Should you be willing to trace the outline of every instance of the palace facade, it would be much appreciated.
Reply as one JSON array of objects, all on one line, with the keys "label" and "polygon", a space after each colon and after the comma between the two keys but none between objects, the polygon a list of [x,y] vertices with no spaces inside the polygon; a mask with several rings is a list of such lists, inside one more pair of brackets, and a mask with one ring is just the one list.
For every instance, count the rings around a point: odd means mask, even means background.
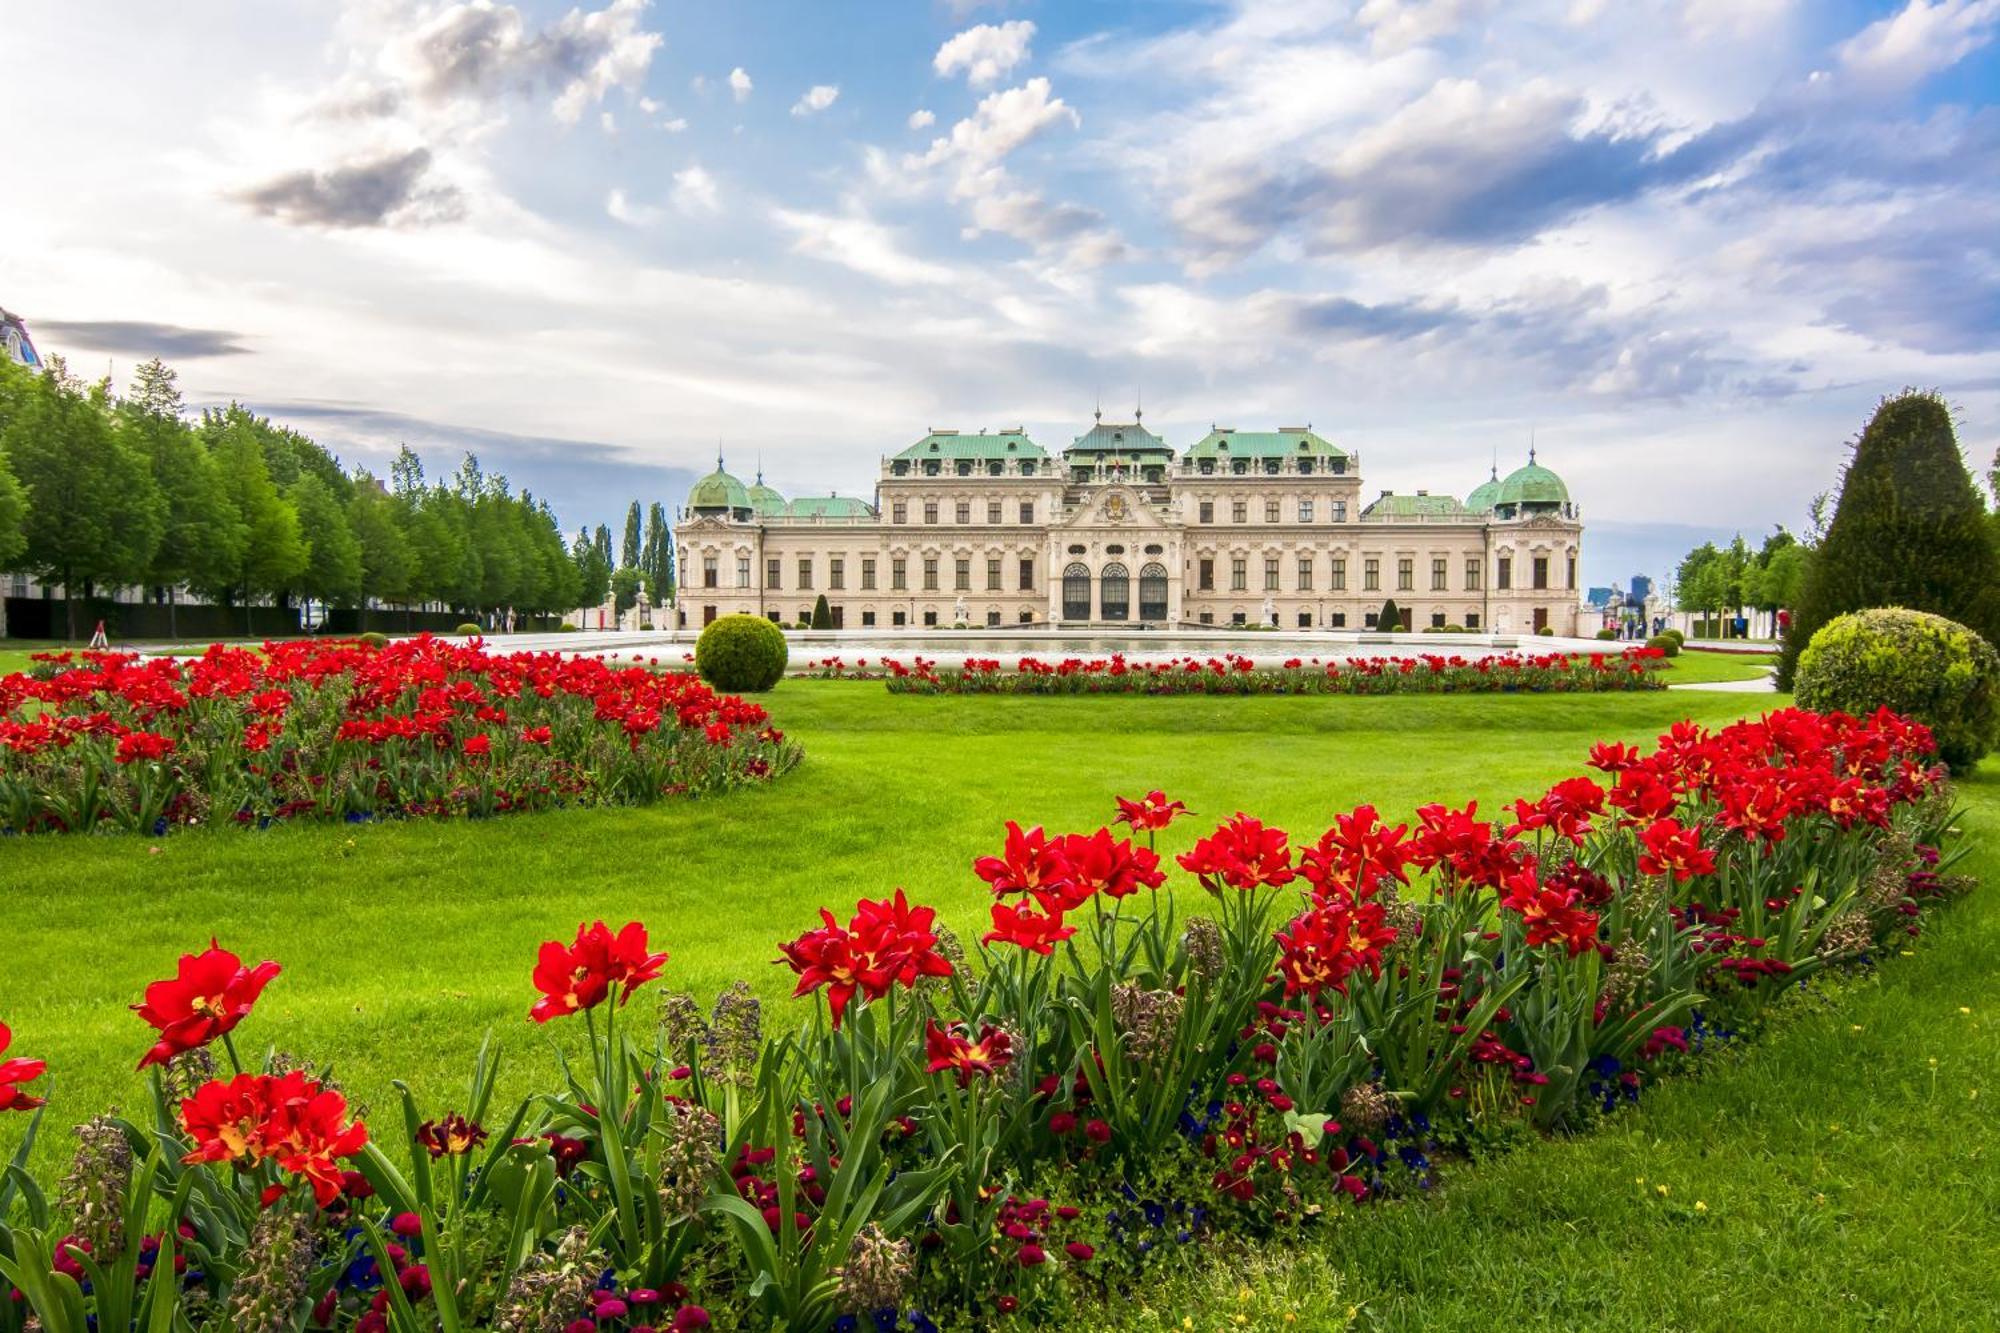
[{"label": "palace facade", "polygon": [[1497,632],[1579,632],[1578,559],[1583,524],[1562,480],[1533,457],[1503,479],[1496,472],[1464,499],[1425,490],[1363,499],[1359,457],[1303,426],[1256,432],[1219,427],[1178,451],[1139,422],[1099,421],[1056,456],[1016,429],[972,432],[938,429],[881,462],[873,503],[836,495],[788,500],[758,479],[748,487],[721,466],[693,486],[676,529],[681,623],[698,626],[726,613],[749,613],[792,624],[807,620],[823,594],[838,628],[1030,624],[1154,626],[1272,624],[1287,628],[1373,630],[1386,600],[1394,600],[1406,627],[1453,626]]}]

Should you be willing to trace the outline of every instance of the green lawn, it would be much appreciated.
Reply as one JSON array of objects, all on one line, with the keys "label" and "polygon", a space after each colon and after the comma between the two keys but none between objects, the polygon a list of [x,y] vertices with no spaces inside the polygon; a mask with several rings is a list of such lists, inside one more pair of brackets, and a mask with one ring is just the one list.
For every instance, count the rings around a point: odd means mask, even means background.
[{"label": "green lawn", "polygon": [[1777,661],[1774,654],[1725,653],[1709,650],[1685,649],[1679,656],[1669,661],[1665,677],[1672,684],[1701,683],[1756,679],[1768,675],[1768,668]]},{"label": "green lawn", "polygon": [[[1370,800],[1398,819],[1424,801],[1480,799],[1483,809],[1577,771],[1595,739],[1647,740],[1678,716],[1716,723],[1775,704],[1776,697],[1706,694],[1229,699],[896,697],[875,684],[786,681],[766,702],[808,750],[805,765],[773,787],[707,803],[464,822],[17,841],[6,844],[7,965],[0,969],[0,1015],[16,1030],[15,1054],[47,1056],[56,1104],[36,1174],[57,1173],[68,1123],[140,1092],[132,1070],[148,1031],[124,1007],[212,933],[245,954],[285,963],[242,1038],[330,1060],[359,1101],[388,1113],[397,1076],[435,1107],[456,1096],[483,1029],[505,1039],[514,1091],[550,1073],[550,1038],[525,1022],[535,945],[591,917],[644,919],[673,956],[667,979],[704,995],[743,975],[773,1002],[789,990],[773,946],[811,923],[815,909],[906,886],[964,934],[978,929],[986,894],[968,862],[998,844],[1004,819],[1093,828],[1112,813],[1111,797],[1161,786],[1199,812],[1162,843],[1173,852],[1238,808],[1314,837],[1334,812]],[[1450,1172],[1438,1196],[1345,1213],[1289,1276],[1260,1271],[1250,1302],[1237,1303],[1237,1267],[1166,1281],[1106,1318],[1107,1327],[1325,1327],[1328,1262],[1339,1275],[1338,1302],[1393,1327],[1725,1327],[1970,1326],[2000,1306],[2000,1176],[1992,1168],[2000,1063],[2000,897],[1992,891],[1941,913],[1934,936],[1836,999],[1806,995],[1778,1031],[1586,1138],[1544,1143]],[[1972,869],[2000,885],[2000,772],[1993,763],[1963,789],[1986,845]],[[0,1126],[0,1152],[12,1151],[26,1118]]]}]

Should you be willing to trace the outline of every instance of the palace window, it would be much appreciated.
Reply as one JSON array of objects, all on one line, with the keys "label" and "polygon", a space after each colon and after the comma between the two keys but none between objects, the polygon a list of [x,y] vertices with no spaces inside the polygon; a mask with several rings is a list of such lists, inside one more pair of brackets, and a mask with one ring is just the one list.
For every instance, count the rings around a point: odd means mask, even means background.
[{"label": "palace window", "polygon": [[1301,592],[1310,592],[1313,588],[1313,559],[1309,556],[1300,556],[1297,563],[1297,590]]},{"label": "palace window", "polygon": [[938,558],[934,556],[924,556],[923,561],[923,591],[937,591],[939,587],[938,578]]},{"label": "palace window", "polygon": [[955,559],[955,577],[954,590],[959,591],[969,591],[971,586],[971,558],[962,556]]},{"label": "palace window", "polygon": [[1199,591],[1214,591],[1214,562],[1212,558],[1201,558],[1198,563],[1197,587]]},{"label": "palace window", "polygon": [[1311,475],[1314,469],[1314,460],[1308,456],[1304,456],[1297,459],[1297,470],[1300,475]]},{"label": "palace window", "polygon": [[1247,523],[1247,501],[1242,499],[1232,500],[1232,522],[1238,524]]},{"label": "palace window", "polygon": [[1280,470],[1280,459],[1273,457],[1262,460],[1262,471],[1268,475],[1277,475]]},{"label": "palace window", "polygon": [[902,610],[896,610],[892,612],[892,625],[895,627],[904,627],[907,623],[906,613]]},{"label": "palace window", "polygon": [[876,589],[876,560],[872,557],[863,557],[861,565],[861,589],[871,591]]},{"label": "palace window", "polygon": [[1035,585],[1034,570],[1034,560],[1030,558],[1022,558],[1019,563],[1018,578],[1020,591],[1032,591]]},{"label": "palace window", "polygon": [[765,579],[765,588],[774,590],[781,587],[781,578],[782,560],[776,557],[767,558],[767,567]]},{"label": "palace window", "polygon": [[969,501],[961,500],[956,503],[955,510],[955,522],[960,525],[968,525],[971,521],[971,507]]},{"label": "palace window", "polygon": [[1130,614],[1129,601],[1129,575],[1126,565],[1114,561],[1104,567],[1100,580],[1100,616],[1106,620],[1126,620]]},{"label": "palace window", "polygon": [[999,501],[988,501],[986,522],[990,525],[999,525],[1002,521],[1003,504]]},{"label": "palace window", "polygon": [[1275,556],[1267,556],[1264,562],[1264,590],[1268,592],[1280,591],[1280,559]]},{"label": "palace window", "polygon": [[1233,556],[1231,562],[1232,571],[1231,576],[1231,591],[1247,591],[1247,558],[1242,556]]},{"label": "palace window", "polygon": [[703,586],[707,588],[714,588],[718,586],[718,557],[714,555],[704,555],[703,560]]},{"label": "palace window", "polygon": [[737,587],[744,589],[750,588],[752,583],[751,572],[751,557],[746,554],[740,554],[737,558],[736,581]]},{"label": "palace window", "polygon": [[876,613],[872,610],[863,610],[861,613],[861,625],[865,628],[871,628],[876,626]]},{"label": "palace window", "polygon": [[987,561],[987,579],[986,586],[988,591],[1000,591],[1002,584],[1002,559],[997,556],[990,556]]},{"label": "palace window", "polygon": [[1266,499],[1264,509],[1264,521],[1269,524],[1275,524],[1280,521],[1281,501],[1274,499]]},{"label": "palace window", "polygon": [[1198,521],[1203,524],[1212,524],[1214,520],[1214,506],[1212,501],[1208,500],[1199,501]]},{"label": "palace window", "polygon": [[1479,613],[1475,611],[1467,611],[1465,618],[1465,625],[1468,630],[1478,630],[1481,626]]},{"label": "palace window", "polygon": [[1548,556],[1534,556],[1532,566],[1533,589],[1538,590],[1544,590],[1548,588],[1549,568]]},{"label": "palace window", "polygon": [[1062,581],[1062,615],[1065,620],[1089,620],[1091,612],[1091,577],[1087,566],[1081,563],[1073,563],[1065,568]]},{"label": "palace window", "polygon": [[938,520],[938,503],[934,500],[928,500],[924,502],[923,515],[924,524],[935,524]]},{"label": "palace window", "polygon": [[1363,591],[1378,591],[1380,587],[1380,562],[1378,557],[1364,557]]},{"label": "palace window", "polygon": [[898,500],[892,503],[892,524],[903,524],[907,522],[907,505],[905,501]]},{"label": "palace window", "polygon": [[1249,469],[1249,463],[1247,459],[1232,459],[1231,464],[1231,472],[1235,475],[1246,475]]},{"label": "palace window", "polygon": [[1205,458],[1198,461],[1198,472],[1202,475],[1212,475],[1214,471],[1214,460]]},{"label": "palace window", "polygon": [[923,614],[923,624],[927,627],[935,627],[938,623],[938,611],[934,610],[926,610]]},{"label": "palace window", "polygon": [[829,590],[844,590],[844,557],[834,556],[829,558]]},{"label": "palace window", "polygon": [[1430,619],[1430,624],[1433,629],[1442,629],[1446,623],[1445,613],[1441,611],[1432,611]]},{"label": "palace window", "polygon": [[1302,629],[1308,629],[1312,627],[1312,613],[1309,611],[1302,611],[1298,613],[1298,627]]},{"label": "palace window", "polygon": [[1413,590],[1413,559],[1409,557],[1398,557],[1397,586],[1398,591],[1408,591]]},{"label": "palace window", "polygon": [[1331,612],[1330,621],[1330,627],[1337,629],[1346,627],[1346,616],[1345,612],[1339,611]]},{"label": "palace window", "polygon": [[1469,591],[1478,590],[1480,586],[1481,562],[1479,558],[1470,558],[1465,561],[1465,589]]},{"label": "palace window", "polygon": [[1311,498],[1301,498],[1298,502],[1298,521],[1303,524],[1311,524],[1314,520],[1314,504]]},{"label": "palace window", "polygon": [[1032,525],[1034,521],[1034,501],[1023,501],[1020,505],[1020,522],[1024,525]]},{"label": "palace window", "polygon": [[[892,591],[906,591],[908,586],[907,582],[906,557],[899,556],[892,557],[891,587]],[[896,623],[903,624],[900,611]]]},{"label": "palace window", "polygon": [[1345,522],[1347,518],[1347,506],[1345,500],[1334,500],[1331,504],[1331,518],[1333,522]]},{"label": "palace window", "polygon": [[1330,588],[1334,591],[1344,591],[1346,587],[1346,559],[1341,556],[1334,556],[1331,562],[1331,579]]},{"label": "palace window", "polygon": [[1139,612],[1141,620],[1152,621],[1164,621],[1167,616],[1168,588],[1168,574],[1163,564],[1149,563],[1141,569],[1139,581]]},{"label": "palace window", "polygon": [[1443,557],[1434,557],[1432,561],[1431,578],[1431,587],[1433,591],[1446,591],[1448,586],[1448,559]]},{"label": "palace window", "polygon": [[1576,588],[1577,557],[1575,551],[1567,553],[1566,562],[1566,587],[1572,589]]},{"label": "palace window", "polygon": [[812,588],[813,562],[811,557],[801,557],[798,561],[798,580],[797,587],[802,590],[808,590]]},{"label": "palace window", "polygon": [[955,467],[957,475],[962,476],[970,476],[972,472],[972,464],[970,460],[958,460]]},{"label": "palace window", "polygon": [[1503,591],[1511,590],[1511,576],[1512,562],[1510,556],[1503,555],[1497,558],[1496,575],[1496,589]]}]

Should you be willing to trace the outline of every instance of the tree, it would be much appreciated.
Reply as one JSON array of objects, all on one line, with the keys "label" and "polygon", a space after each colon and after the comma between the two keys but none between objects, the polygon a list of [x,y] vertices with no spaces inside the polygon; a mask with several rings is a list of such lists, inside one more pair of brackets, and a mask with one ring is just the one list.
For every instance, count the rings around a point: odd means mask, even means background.
[{"label": "tree", "polygon": [[1711,542],[1705,542],[1685,556],[1676,571],[1676,604],[1682,611],[1698,611],[1704,619],[1714,618],[1726,597],[1723,553]]},{"label": "tree", "polygon": [[641,571],[632,567],[622,567],[612,573],[610,581],[615,613],[620,616],[636,605],[643,578]]},{"label": "tree", "polygon": [[177,599],[180,586],[215,587],[226,584],[241,555],[247,535],[230,501],[224,480],[202,441],[179,415],[182,403],[174,372],[156,358],[140,366],[127,396],[119,406],[120,425],[127,438],[145,458],[164,505],[162,538],[144,575],[144,581],[165,588],[169,613],[169,633],[177,635]]},{"label": "tree", "polygon": [[363,568],[361,548],[350,527],[343,507],[320,476],[304,471],[285,493],[295,512],[307,556],[292,588],[304,596],[331,605],[357,604],[362,596]]},{"label": "tree", "polygon": [[297,514],[272,482],[267,469],[261,439],[246,415],[217,423],[218,432],[211,448],[227,497],[245,533],[242,552],[220,586],[209,589],[225,601],[240,598],[244,606],[246,632],[251,624],[250,606],[258,597],[276,597],[295,586],[305,569],[309,554]]},{"label": "tree", "polygon": [[826,596],[822,593],[817,597],[812,611],[810,623],[811,628],[817,630],[828,630],[834,627],[830,608]]},{"label": "tree", "polygon": [[1839,498],[1824,538],[1806,566],[1804,584],[1783,644],[1778,670],[1779,688],[1790,689],[1800,652],[1819,628],[1842,613],[1876,607],[1895,606],[1934,613],[1968,626],[1992,641],[2000,629],[2000,551],[1996,551],[1986,510],[1961,456],[1949,407],[1938,393],[1912,390],[1884,400],[1862,434],[1842,475]]},{"label": "tree", "polygon": [[609,594],[612,570],[603,560],[595,543],[587,530],[580,529],[571,548],[571,561],[577,571],[578,583],[577,605],[581,607],[601,606]]},{"label": "tree", "polygon": [[1395,632],[1403,625],[1397,603],[1391,598],[1386,600],[1377,620],[1377,630],[1384,633]]},{"label": "tree", "polygon": [[645,570],[654,600],[658,603],[670,602],[674,593],[674,556],[671,531],[668,525],[664,505],[656,501],[650,505],[647,522]]},{"label": "tree", "polygon": [[612,543],[610,531],[607,525],[600,524],[595,528],[594,544],[608,574],[615,566],[612,557]]},{"label": "tree", "polygon": [[642,569],[643,547],[641,533],[641,503],[635,499],[630,503],[624,527],[621,568]]},{"label": "tree", "polygon": [[20,558],[22,567],[65,589],[67,638],[78,638],[75,598],[78,583],[130,584],[143,578],[162,536],[165,507],[144,457],[123,439],[103,405],[82,393],[66,374],[44,373],[24,395],[0,439],[0,447],[25,499]]},{"label": "tree", "polygon": [[412,550],[402,522],[399,504],[371,474],[361,471],[356,474],[353,495],[347,506],[347,520],[359,548],[362,596],[391,604],[406,604],[410,599],[413,587]]}]

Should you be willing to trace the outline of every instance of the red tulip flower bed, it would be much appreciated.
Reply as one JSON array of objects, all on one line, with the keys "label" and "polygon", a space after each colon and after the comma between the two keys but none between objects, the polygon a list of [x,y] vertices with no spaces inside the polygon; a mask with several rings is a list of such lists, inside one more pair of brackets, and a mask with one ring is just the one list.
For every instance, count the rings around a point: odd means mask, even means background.
[{"label": "red tulip flower bed", "polygon": [[482,814],[580,804],[640,804],[674,796],[708,795],[784,773],[801,757],[758,705],[716,693],[697,678],[544,653],[492,654],[479,645],[422,637],[375,648],[358,641],[268,643],[261,652],[216,644],[192,661],[108,653],[38,654],[36,671],[0,678],[0,827],[12,832],[122,830],[152,834],[178,824],[259,824],[273,819]]},{"label": "red tulip flower bed", "polygon": [[[510,1108],[493,1104],[499,1053],[488,1042],[458,1107],[428,1112],[412,1098],[364,1122],[329,1075],[289,1058],[243,1068],[234,1035],[281,973],[212,945],[145,990],[131,1048],[155,1082],[147,1116],[90,1120],[63,1190],[28,1188],[19,1169],[0,1182],[1,1333],[178,1328],[389,1330],[536,1329],[615,1333],[707,1327],[714,1309],[736,1326],[798,1330],[1075,1326],[1169,1268],[1260,1240],[1293,1245],[1338,1209],[1428,1187],[1463,1148],[1527,1129],[1579,1131],[1637,1098],[1651,1081],[1752,1030],[1762,1010],[1828,969],[1864,967],[1964,883],[1944,846],[1956,812],[1926,729],[1884,712],[1865,720],[1791,709],[1712,732],[1680,723],[1648,751],[1603,743],[1581,773],[1489,816],[1433,803],[1394,823],[1362,805],[1308,840],[1238,812],[1169,860],[1154,840],[1190,812],[1160,791],[1120,802],[1112,825],[1063,835],[1009,823],[1003,843],[968,867],[994,898],[976,957],[905,891],[833,912],[775,949],[801,996],[825,996],[801,1026],[766,1039],[757,1000],[738,982],[708,1011],[685,992],[633,1007],[635,992],[672,986],[673,964],[640,924],[589,923],[522,961],[522,1012],[564,1052],[559,1084]],[[0,1111],[37,1111],[43,1060],[0,1063]],[[1163,888],[1177,872],[1210,909],[1186,918]]]},{"label": "red tulip flower bed", "polygon": [[996,659],[969,658],[959,667],[943,667],[918,656],[910,666],[884,656],[878,672],[834,658],[824,659],[803,674],[820,678],[886,678],[890,692],[913,694],[1377,695],[1506,692],[1591,692],[1663,689],[1664,654],[1658,649],[1634,647],[1615,654],[1508,654],[1480,657],[1426,653],[1403,657],[1351,658],[1325,662],[1292,658],[1275,667],[1259,666],[1242,655],[1139,663],[1120,656],[1052,662],[1022,656],[1009,671]]}]

